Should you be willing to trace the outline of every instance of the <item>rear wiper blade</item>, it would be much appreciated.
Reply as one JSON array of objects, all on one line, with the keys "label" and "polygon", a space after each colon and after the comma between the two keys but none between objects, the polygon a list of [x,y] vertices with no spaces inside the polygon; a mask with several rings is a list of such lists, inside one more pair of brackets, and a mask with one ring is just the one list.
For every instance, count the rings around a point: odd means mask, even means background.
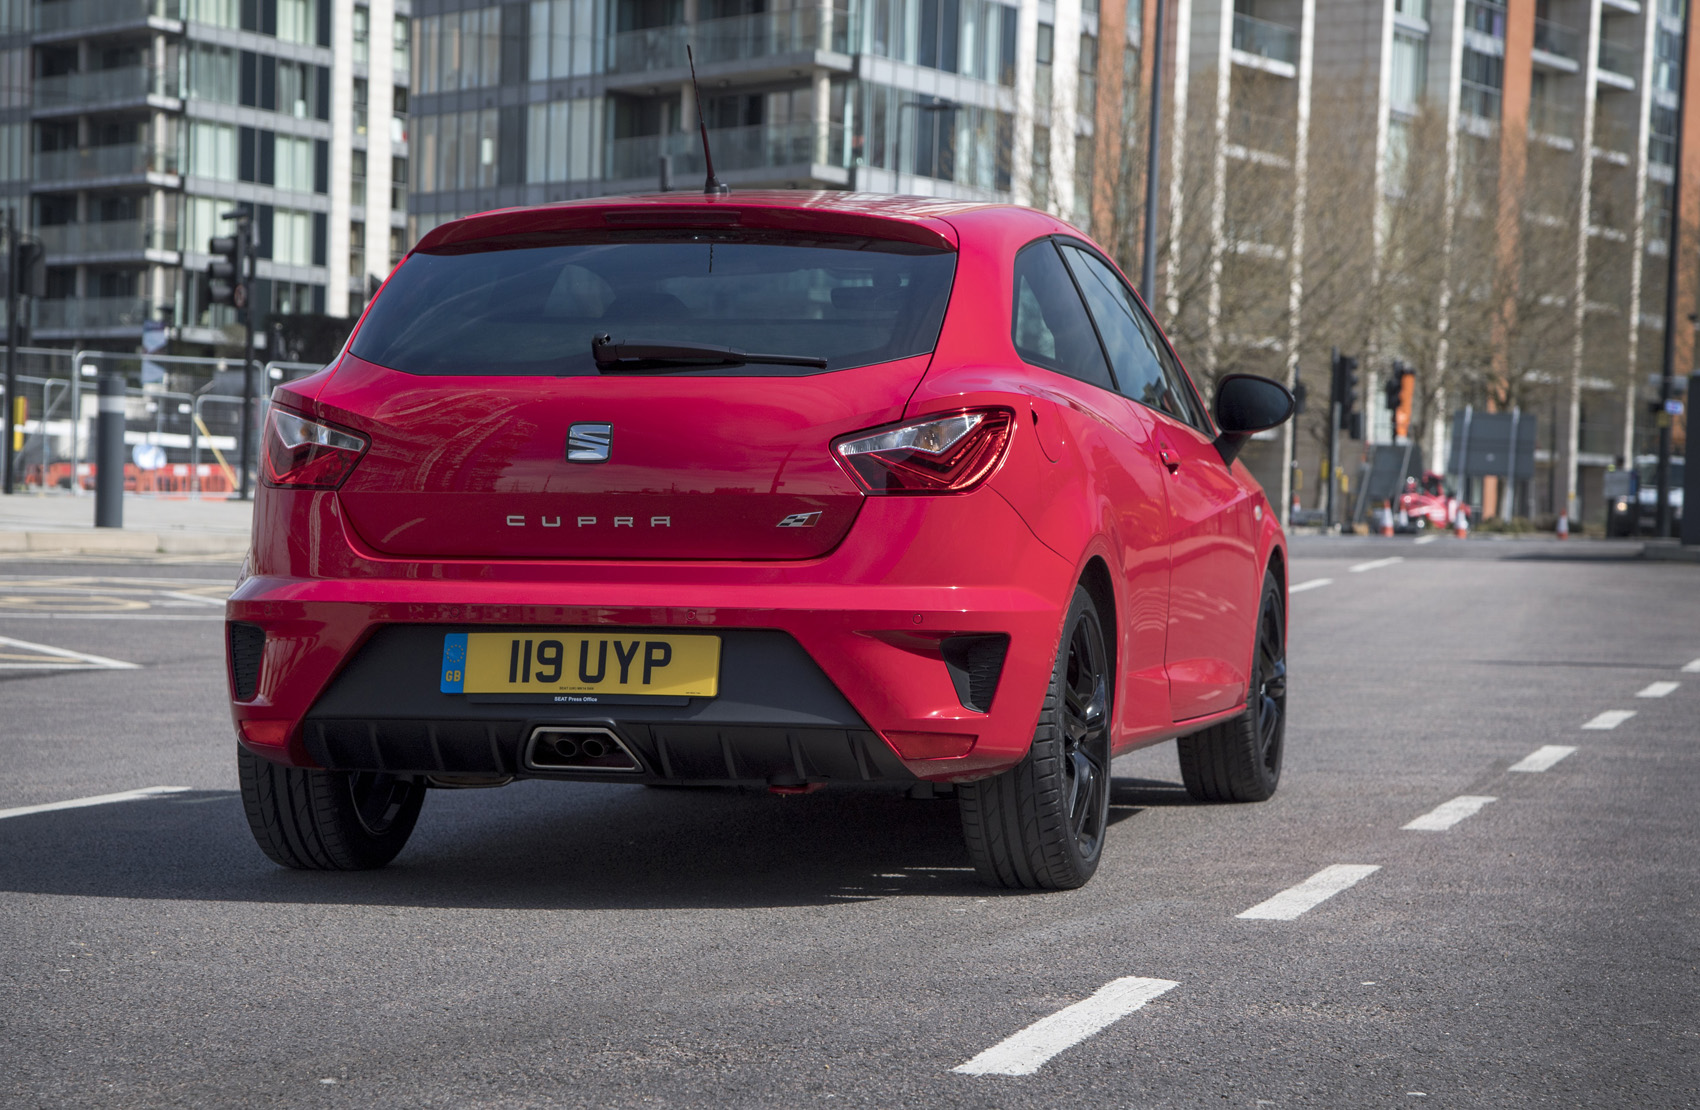
[{"label": "rear wiper blade", "polygon": [[600,371],[605,373],[666,367],[682,371],[720,365],[770,364],[826,368],[829,360],[819,356],[750,353],[719,345],[637,340],[617,343],[606,333],[592,338],[592,355]]}]

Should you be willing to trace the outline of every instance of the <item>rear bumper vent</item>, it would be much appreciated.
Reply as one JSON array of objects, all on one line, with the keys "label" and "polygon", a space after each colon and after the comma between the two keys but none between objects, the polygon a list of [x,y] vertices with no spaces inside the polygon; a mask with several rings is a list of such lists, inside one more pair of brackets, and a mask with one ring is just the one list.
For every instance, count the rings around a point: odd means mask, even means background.
[{"label": "rear bumper vent", "polygon": [[265,637],[264,630],[260,626],[243,622],[232,622],[228,624],[229,647],[232,687],[235,700],[241,702],[251,701],[256,697]]},{"label": "rear bumper vent", "polygon": [[941,643],[941,651],[961,703],[965,708],[982,713],[989,712],[1001,675],[1010,640],[1008,634],[988,634],[947,638]]}]

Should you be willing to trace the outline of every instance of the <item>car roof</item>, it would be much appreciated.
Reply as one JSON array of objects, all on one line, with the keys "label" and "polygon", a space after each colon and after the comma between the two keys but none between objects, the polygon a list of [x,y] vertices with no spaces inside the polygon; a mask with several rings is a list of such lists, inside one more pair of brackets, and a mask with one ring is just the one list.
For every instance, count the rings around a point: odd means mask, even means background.
[{"label": "car roof", "polygon": [[[569,230],[600,228],[738,227],[870,236],[953,250],[959,246],[958,229],[981,222],[975,218],[1000,211],[1051,220],[1034,210],[1010,204],[908,196],[827,191],[770,190],[714,195],[689,192],[591,198],[543,205],[492,210],[442,224],[425,235],[414,249],[428,251],[490,239]],[[1059,230],[1068,229],[1059,221],[1053,221]]]}]

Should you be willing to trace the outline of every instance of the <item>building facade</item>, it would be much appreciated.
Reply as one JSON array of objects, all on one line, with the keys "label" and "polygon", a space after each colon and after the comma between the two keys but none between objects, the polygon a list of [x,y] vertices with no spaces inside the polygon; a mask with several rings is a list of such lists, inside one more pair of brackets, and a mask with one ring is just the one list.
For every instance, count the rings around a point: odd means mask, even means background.
[{"label": "building facade", "polygon": [[134,350],[146,321],[160,321],[187,345],[231,343],[234,310],[207,304],[208,240],[232,230],[224,215],[242,203],[252,208],[258,261],[251,301],[260,316],[311,312],[343,315],[358,308],[405,247],[408,11],[389,0],[50,0],[1,10],[19,21],[0,63],[24,91],[25,110],[0,107],[0,167],[24,228],[44,243],[47,265],[46,295],[33,306],[36,342]]}]

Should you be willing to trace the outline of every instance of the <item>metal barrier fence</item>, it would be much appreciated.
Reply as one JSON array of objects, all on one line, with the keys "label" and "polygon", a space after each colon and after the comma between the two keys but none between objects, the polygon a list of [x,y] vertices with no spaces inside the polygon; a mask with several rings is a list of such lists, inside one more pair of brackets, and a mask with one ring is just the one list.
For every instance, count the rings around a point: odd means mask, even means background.
[{"label": "metal barrier fence", "polygon": [[[25,418],[18,422],[18,443],[0,444],[0,450],[13,450],[17,490],[65,490],[76,496],[93,489],[92,439],[98,408],[95,399],[101,371],[118,370],[132,383],[126,390],[126,445],[130,449],[125,478],[126,492],[193,498],[223,498],[237,495],[242,436],[242,359],[136,354],[44,348],[20,348],[16,374],[17,396],[26,403]],[[253,436],[263,429],[272,386],[320,370],[321,364],[275,361],[259,364],[256,373]]]}]

